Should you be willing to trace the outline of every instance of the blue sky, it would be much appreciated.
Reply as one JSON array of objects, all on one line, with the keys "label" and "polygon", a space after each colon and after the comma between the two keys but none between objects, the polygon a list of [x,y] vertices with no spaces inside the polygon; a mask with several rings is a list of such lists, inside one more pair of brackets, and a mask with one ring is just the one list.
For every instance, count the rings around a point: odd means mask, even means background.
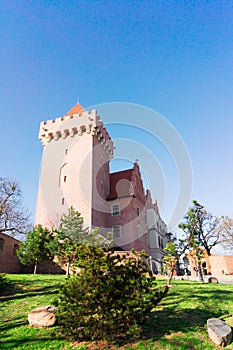
[{"label": "blue sky", "polygon": [[[64,115],[79,99],[84,107],[111,102],[136,103],[157,111],[173,124],[182,137],[189,151],[192,163],[194,177],[192,198],[198,199],[210,211],[218,215],[226,214],[233,215],[233,74],[233,8],[232,1],[97,1],[58,1],[3,0],[1,4],[1,134],[0,142],[1,152],[0,176],[17,178],[22,186],[25,202],[33,213],[35,208],[42,147],[37,138],[40,121]],[[168,189],[178,185],[165,165],[164,171],[169,183]],[[169,200],[168,193],[168,206],[174,199]]]}]

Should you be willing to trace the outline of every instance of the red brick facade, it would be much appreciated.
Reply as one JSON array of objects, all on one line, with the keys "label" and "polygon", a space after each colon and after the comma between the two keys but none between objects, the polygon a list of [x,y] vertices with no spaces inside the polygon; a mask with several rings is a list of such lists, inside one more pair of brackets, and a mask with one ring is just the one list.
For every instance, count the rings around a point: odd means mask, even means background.
[{"label": "red brick facade", "polygon": [[131,169],[110,174],[109,165],[114,153],[114,146],[110,136],[96,110],[86,111],[77,103],[64,117],[42,122],[40,126],[39,137],[44,147],[41,170],[35,221],[35,225],[42,224],[42,226],[58,226],[60,217],[72,206],[83,215],[85,226],[91,229],[98,227],[102,235],[112,230],[115,247],[127,250],[133,248],[139,251],[143,249],[155,260],[159,263],[164,255],[163,248],[168,240],[167,229],[159,214],[157,205],[151,201],[150,190],[144,190],[139,167],[136,162]]},{"label": "red brick facade", "polygon": [[21,243],[17,240],[5,234],[0,233],[0,273],[4,272],[5,273],[22,273],[23,269],[23,266],[22,266],[16,253],[16,251],[19,247]]},{"label": "red brick facade", "polygon": [[[146,222],[146,197],[142,182],[138,164],[136,162],[132,169],[127,170],[114,173],[110,175],[110,193],[107,199],[110,207],[110,211],[106,218],[107,227],[112,228],[116,226],[120,226],[120,237],[115,237],[114,241],[116,245],[126,250],[129,250],[133,248],[139,251],[143,249],[148,253],[150,253],[147,234],[148,228]],[[119,205],[119,215],[113,215],[113,211],[114,205]]]},{"label": "red brick facade", "polygon": [[[212,254],[213,255],[208,256],[206,252],[201,260],[201,263],[203,274],[206,275],[220,276],[227,275],[233,275],[233,256],[220,256]],[[187,256],[189,260],[189,266],[191,273],[191,274],[194,278],[196,276],[197,264],[197,258],[191,254],[188,254]]]}]

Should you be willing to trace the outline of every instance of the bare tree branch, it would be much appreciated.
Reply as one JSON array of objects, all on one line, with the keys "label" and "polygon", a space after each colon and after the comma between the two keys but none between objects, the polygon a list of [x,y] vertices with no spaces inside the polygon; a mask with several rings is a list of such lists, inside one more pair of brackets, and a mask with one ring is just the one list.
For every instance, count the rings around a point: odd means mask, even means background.
[{"label": "bare tree branch", "polygon": [[31,227],[30,218],[30,214],[27,209],[23,208],[22,198],[22,194],[20,186],[18,182],[14,180],[8,178],[4,178],[0,177],[0,233],[4,233],[9,234],[13,236],[17,234],[27,234]]}]

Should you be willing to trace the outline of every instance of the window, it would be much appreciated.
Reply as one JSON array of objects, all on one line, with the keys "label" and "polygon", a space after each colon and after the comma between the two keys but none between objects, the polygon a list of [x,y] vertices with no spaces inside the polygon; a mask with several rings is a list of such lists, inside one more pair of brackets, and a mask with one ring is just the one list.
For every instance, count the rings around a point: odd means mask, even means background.
[{"label": "window", "polygon": [[137,207],[137,215],[139,218],[140,214],[140,209],[141,208]]},{"label": "window", "polygon": [[68,149],[66,149],[65,152],[66,156],[68,153]]},{"label": "window", "polygon": [[117,238],[121,237],[121,228],[118,224],[117,226],[113,226],[112,229],[113,234],[113,238]]},{"label": "window", "polygon": [[163,239],[162,238],[160,244],[161,242],[161,248],[164,249]]},{"label": "window", "polygon": [[112,216],[115,216],[120,215],[120,205],[118,204],[113,204],[112,207]]},{"label": "window", "polygon": [[62,205],[66,204],[65,203],[65,198],[63,196],[62,201]]},{"label": "window", "polygon": [[67,178],[66,174],[64,177],[64,182],[66,182]]}]

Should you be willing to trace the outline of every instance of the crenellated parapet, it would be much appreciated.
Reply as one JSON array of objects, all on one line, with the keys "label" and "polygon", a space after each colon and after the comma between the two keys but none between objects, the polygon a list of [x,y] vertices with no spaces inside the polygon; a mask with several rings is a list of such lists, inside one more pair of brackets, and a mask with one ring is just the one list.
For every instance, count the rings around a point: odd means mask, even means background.
[{"label": "crenellated parapet", "polygon": [[92,136],[96,136],[100,143],[103,147],[109,158],[109,159],[113,159],[113,149],[114,151],[113,143],[100,117],[95,109],[89,111],[81,111],[80,113],[71,115],[66,115],[63,117],[57,118],[54,120],[49,120],[40,124],[39,137],[44,147],[53,140],[57,141],[71,137],[71,138],[85,134],[89,134]]}]

